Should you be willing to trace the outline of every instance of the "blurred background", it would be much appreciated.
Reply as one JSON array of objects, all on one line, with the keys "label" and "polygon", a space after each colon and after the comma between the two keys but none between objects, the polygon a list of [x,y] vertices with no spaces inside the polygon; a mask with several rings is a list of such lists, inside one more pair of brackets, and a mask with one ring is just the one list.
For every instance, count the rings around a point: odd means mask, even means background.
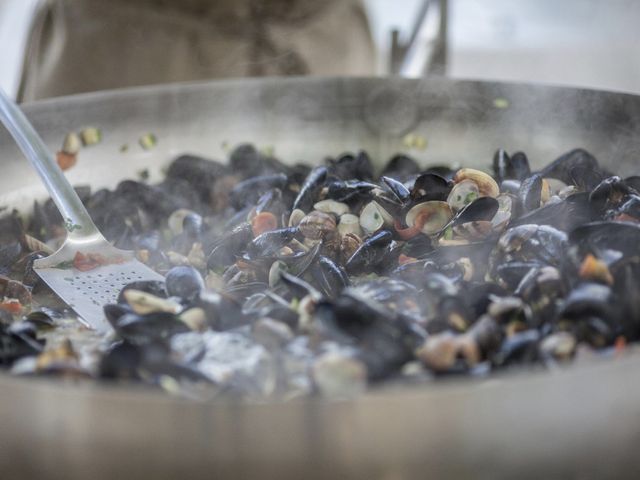
[{"label": "blurred background", "polygon": [[0,86],[20,102],[53,96],[134,85],[229,77],[275,75],[446,75],[451,77],[560,84],[640,93],[640,55],[636,52],[640,37],[640,2],[631,0],[341,0],[0,0]]}]

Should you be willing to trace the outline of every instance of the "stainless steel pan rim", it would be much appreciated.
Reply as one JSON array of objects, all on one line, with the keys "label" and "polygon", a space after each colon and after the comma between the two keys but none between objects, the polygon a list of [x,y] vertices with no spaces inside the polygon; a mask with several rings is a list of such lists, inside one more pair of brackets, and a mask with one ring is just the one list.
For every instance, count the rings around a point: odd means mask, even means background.
[{"label": "stainless steel pan rim", "polygon": [[[402,389],[374,391],[353,400],[330,401],[314,398],[285,403],[191,402],[148,391],[105,385],[83,386],[43,379],[18,379],[0,374],[0,475],[43,475],[64,478],[111,478],[115,475],[140,475],[169,478],[179,475],[238,478],[260,474],[264,477],[414,478],[427,476],[548,478],[554,476],[626,476],[637,471],[635,443],[640,435],[640,382],[634,381],[640,366],[640,356],[630,356],[561,371]],[[104,130],[104,143],[82,152],[78,166],[69,172],[72,182],[110,185],[149,164],[155,176],[174,155],[186,151],[222,158],[222,141],[271,143],[286,161],[318,161],[327,155],[363,146],[379,161],[403,147],[402,137],[411,131],[427,137],[429,148],[411,153],[424,162],[456,162],[487,166],[494,148],[523,149],[539,166],[567,149],[580,146],[591,149],[603,162],[627,173],[633,171],[639,142],[640,98],[632,95],[551,87],[427,79],[421,80],[362,78],[292,79],[226,81],[146,87],[47,100],[24,106],[52,149],[57,149],[66,131],[91,124]],[[5,169],[0,204],[28,208],[33,198],[43,194],[4,130],[0,134],[0,161]],[[135,148],[136,137],[149,130],[159,135],[158,148],[149,153]],[[123,142],[133,146],[127,154],[118,153]],[[497,108],[496,99],[506,99],[508,108]]]}]

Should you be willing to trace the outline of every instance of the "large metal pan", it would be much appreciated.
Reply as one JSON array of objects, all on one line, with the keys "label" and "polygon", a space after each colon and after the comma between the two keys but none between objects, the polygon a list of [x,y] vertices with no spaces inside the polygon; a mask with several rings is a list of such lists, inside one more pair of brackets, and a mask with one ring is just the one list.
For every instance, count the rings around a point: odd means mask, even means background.
[{"label": "large metal pan", "polygon": [[[335,402],[312,399],[283,404],[194,403],[139,389],[65,384],[46,380],[23,380],[0,375],[0,478],[30,478],[36,475],[63,479],[164,478],[353,478],[382,479],[427,478],[554,478],[637,477],[640,471],[636,452],[640,438],[640,356],[631,354],[624,358],[599,362],[562,371],[500,377],[481,382],[454,382],[431,387],[375,391],[354,400]],[[317,162],[327,155],[364,147],[380,163],[402,147],[402,136],[412,131],[428,139],[428,149],[413,154],[423,162],[456,162],[487,167],[496,147],[525,150],[536,166],[577,145],[589,149],[606,165],[625,174],[633,171],[639,149],[640,96],[548,87],[448,81],[440,79],[268,79],[152,87],[84,95],[39,102],[24,108],[53,150],[68,131],[91,124],[104,130],[104,142],[82,151],[78,165],[68,173],[72,182],[109,187],[147,167],[155,177],[173,156],[186,151],[223,159],[224,145],[244,141],[273,147],[283,160]],[[0,133],[0,205],[26,208],[45,192],[4,131]],[[138,136],[151,131],[160,138],[156,149],[146,153],[135,145]],[[119,147],[126,143],[131,147],[123,154]]]}]

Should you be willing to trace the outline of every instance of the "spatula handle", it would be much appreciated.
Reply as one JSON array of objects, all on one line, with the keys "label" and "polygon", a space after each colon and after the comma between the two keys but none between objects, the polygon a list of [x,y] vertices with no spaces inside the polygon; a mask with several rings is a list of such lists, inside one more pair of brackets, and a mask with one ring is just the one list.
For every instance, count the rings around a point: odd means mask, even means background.
[{"label": "spatula handle", "polygon": [[66,223],[69,238],[78,240],[100,234],[77,194],[59,167],[48,149],[29,121],[15,102],[8,97],[4,91],[0,88],[0,120],[5,126],[31,164],[37,171]]}]

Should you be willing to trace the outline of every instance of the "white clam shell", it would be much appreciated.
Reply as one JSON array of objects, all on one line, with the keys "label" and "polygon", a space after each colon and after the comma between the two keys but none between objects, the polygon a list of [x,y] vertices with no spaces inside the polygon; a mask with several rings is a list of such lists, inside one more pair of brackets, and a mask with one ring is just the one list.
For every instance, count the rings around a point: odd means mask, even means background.
[{"label": "white clam shell", "polygon": [[287,264],[279,260],[276,260],[271,266],[269,270],[268,277],[268,285],[272,288],[279,283],[281,276],[281,272],[287,271]]},{"label": "white clam shell", "polygon": [[327,199],[318,202],[314,204],[313,209],[326,213],[332,213],[339,216],[349,213],[350,209],[348,205],[342,202],[334,201],[336,200]]},{"label": "white clam shell", "polygon": [[446,201],[453,210],[457,211],[481,196],[480,191],[476,183],[472,180],[464,180],[454,185]]},{"label": "white clam shell", "polygon": [[341,216],[338,223],[337,228],[340,235],[342,237],[350,233],[362,237],[362,229],[360,225],[360,218],[356,215],[350,214],[348,213]]},{"label": "white clam shell", "polygon": [[507,225],[511,217],[513,205],[513,199],[510,195],[504,194],[500,194],[497,198],[499,206],[498,210],[492,219],[491,222],[494,228],[499,229]]},{"label": "white clam shell", "polygon": [[299,209],[294,209],[291,213],[289,218],[288,225],[290,227],[297,226],[300,222],[306,215],[305,212]]},{"label": "white clam shell", "polygon": [[495,180],[488,174],[482,171],[470,168],[463,168],[458,170],[454,178],[456,184],[466,180],[471,180],[476,183],[482,196],[497,197],[500,192],[499,187]]},{"label": "white clam shell", "polygon": [[359,221],[360,225],[365,232],[369,234],[377,231],[385,225],[392,225],[393,219],[389,213],[375,201],[370,201],[363,209],[360,214]]},{"label": "white clam shell", "polygon": [[427,214],[427,219],[422,227],[421,231],[428,235],[434,234],[438,232],[447,225],[453,216],[453,213],[448,203],[440,201],[431,201],[418,204],[410,209],[405,218],[405,222],[409,227],[413,227],[418,216],[422,214]]}]

